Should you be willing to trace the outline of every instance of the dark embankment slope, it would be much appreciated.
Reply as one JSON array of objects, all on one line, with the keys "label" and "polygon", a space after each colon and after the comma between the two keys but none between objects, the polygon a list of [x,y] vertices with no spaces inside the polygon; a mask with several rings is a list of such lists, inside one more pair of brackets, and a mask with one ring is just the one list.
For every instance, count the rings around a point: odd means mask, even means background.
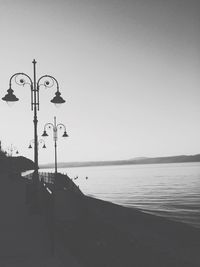
[{"label": "dark embankment slope", "polygon": [[58,222],[58,230],[59,240],[61,240],[64,247],[68,248],[71,252],[84,266],[91,267],[152,267],[194,267],[200,266],[200,230],[187,225],[167,220],[163,218],[143,213],[135,209],[126,208],[121,206],[82,195],[71,195],[68,199],[69,206],[73,209],[73,214],[76,210],[76,220],[74,216],[72,220],[65,220]]},{"label": "dark embankment slope", "polygon": [[19,173],[23,171],[30,170],[34,169],[34,162],[27,158],[22,156],[16,157],[10,157],[2,156],[4,157],[0,157],[0,171],[7,172],[14,172]]}]

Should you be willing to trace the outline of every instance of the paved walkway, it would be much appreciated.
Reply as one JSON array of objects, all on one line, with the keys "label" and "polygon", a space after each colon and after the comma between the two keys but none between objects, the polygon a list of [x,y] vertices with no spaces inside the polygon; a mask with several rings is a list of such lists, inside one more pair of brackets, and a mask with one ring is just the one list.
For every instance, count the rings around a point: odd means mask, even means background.
[{"label": "paved walkway", "polygon": [[80,266],[66,250],[64,262],[55,252],[56,256],[52,256],[50,252],[50,240],[42,217],[37,215],[30,214],[25,203],[25,183],[21,180],[12,180],[6,175],[0,174],[0,266],[5,267],[61,267],[65,266],[76,267]]}]

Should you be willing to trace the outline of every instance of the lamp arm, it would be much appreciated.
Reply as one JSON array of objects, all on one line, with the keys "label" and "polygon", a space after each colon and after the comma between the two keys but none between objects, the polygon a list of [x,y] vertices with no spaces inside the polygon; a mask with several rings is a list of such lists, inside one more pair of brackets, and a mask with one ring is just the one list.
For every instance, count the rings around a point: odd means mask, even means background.
[{"label": "lamp arm", "polygon": [[[43,85],[47,88],[50,88],[54,86],[54,82],[56,83],[57,87],[57,92],[59,92],[59,84],[57,80],[57,79],[50,75],[44,75],[40,77],[37,82],[37,90],[39,90],[39,87],[42,85]],[[40,83],[41,80],[45,78],[50,78],[52,82],[51,84],[48,80],[45,81],[44,84],[41,84]]]},{"label": "lamp arm", "polygon": [[42,139],[40,139],[39,142],[40,143],[44,145],[45,143],[46,142]]},{"label": "lamp arm", "polygon": [[64,124],[60,123],[58,124],[57,125],[58,130],[60,128],[58,127],[64,128],[64,131],[66,131],[66,126]]},{"label": "lamp arm", "polygon": [[33,138],[31,141],[30,139],[29,145],[32,145],[30,144],[35,142],[35,141]]},{"label": "lamp arm", "polygon": [[[21,86],[25,86],[23,85],[27,84],[31,85],[31,90],[33,87],[33,82],[32,80],[27,74],[23,73],[16,73],[12,75],[9,81],[9,86],[11,89],[12,80],[15,76],[15,80],[16,84],[20,85]],[[24,79],[20,79],[19,83],[17,80],[16,80],[18,76],[19,76],[21,75],[27,77],[29,79],[30,83],[27,83]]]},{"label": "lamp arm", "polygon": [[54,125],[51,123],[46,123],[44,126],[44,131],[46,131],[48,126],[50,127],[51,126],[54,131]]}]

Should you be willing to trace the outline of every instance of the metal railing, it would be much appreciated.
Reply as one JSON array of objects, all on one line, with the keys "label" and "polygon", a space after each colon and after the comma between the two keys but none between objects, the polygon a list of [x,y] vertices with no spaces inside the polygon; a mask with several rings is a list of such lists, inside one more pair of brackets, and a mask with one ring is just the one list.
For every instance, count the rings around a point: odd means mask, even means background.
[{"label": "metal railing", "polygon": [[[39,175],[39,180],[44,182],[45,183],[53,184],[54,182],[55,175],[54,173],[44,172],[40,172],[38,173]],[[32,180],[33,178],[34,173],[29,173],[31,174],[27,174],[23,176],[25,179]]]},{"label": "metal railing", "polygon": [[[39,176],[40,184],[38,193],[39,199],[38,206],[40,214],[44,216],[46,224],[49,234],[51,251],[52,255],[55,253],[55,236],[58,230],[59,225],[59,231],[62,231],[63,227],[60,227],[64,222],[59,220],[55,215],[56,211],[63,213],[63,218],[65,218],[65,214],[67,211],[67,209],[60,209],[58,205],[60,204],[58,201],[56,206],[55,203],[57,196],[59,200],[60,193],[63,197],[66,193],[66,195],[71,192],[75,193],[74,196],[76,195],[77,199],[84,195],[83,194],[77,185],[69,178],[67,174],[42,172],[39,172]],[[23,177],[26,181],[26,203],[30,205],[30,209],[34,202],[35,190],[34,192],[33,180],[34,172],[24,175]],[[61,201],[65,201],[65,196]]]},{"label": "metal railing", "polygon": [[[58,186],[60,189],[73,191],[73,192],[77,193],[82,194],[82,193],[78,186],[69,178],[67,174],[56,173],[58,174],[47,172],[39,172],[39,181],[40,181],[45,184],[53,185],[55,183],[57,188]],[[26,179],[30,181],[34,179],[33,178],[34,172],[32,173],[30,173],[23,176]]]}]

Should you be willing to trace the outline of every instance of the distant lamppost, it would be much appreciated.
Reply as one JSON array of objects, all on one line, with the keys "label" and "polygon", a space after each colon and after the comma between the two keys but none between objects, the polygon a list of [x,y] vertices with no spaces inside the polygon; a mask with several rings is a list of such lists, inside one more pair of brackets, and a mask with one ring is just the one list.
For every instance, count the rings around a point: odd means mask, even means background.
[{"label": "distant lamppost", "polygon": [[2,141],[0,139],[0,150],[1,156],[2,154],[7,155],[7,153],[2,147]]},{"label": "distant lamppost", "polygon": [[56,117],[54,117],[54,123],[46,123],[44,127],[44,131],[42,135],[43,137],[47,137],[48,136],[47,131],[47,129],[52,129],[53,131],[53,136],[55,152],[55,174],[57,174],[57,145],[58,133],[58,129],[63,130],[64,132],[62,136],[63,137],[68,137],[68,135],[66,131],[66,126],[64,124],[60,123],[57,124],[56,121]]},{"label": "distant lamppost", "polygon": [[42,85],[46,88],[50,88],[54,86],[55,84],[57,89],[55,93],[55,97],[51,100],[51,102],[57,105],[64,103],[65,103],[65,101],[61,96],[61,94],[59,90],[59,86],[58,82],[54,77],[49,75],[45,75],[41,76],[37,81],[36,76],[36,63],[37,63],[34,58],[33,62],[33,79],[30,78],[30,76],[24,73],[15,73],[15,74],[11,76],[9,83],[9,89],[7,90],[7,94],[1,99],[9,103],[13,103],[19,100],[13,93],[12,86],[12,82],[14,78],[15,83],[24,87],[27,83],[30,87],[31,91],[31,110],[33,110],[34,114],[34,121],[33,119],[34,127],[34,158],[35,166],[34,171],[35,175],[34,176],[33,181],[37,187],[39,181],[38,172],[38,142],[37,125],[38,121],[37,116],[37,111],[39,111],[39,90]]},{"label": "distant lamppost", "polygon": [[10,147],[7,148],[7,152],[8,156],[12,157],[13,155],[13,153],[18,154],[19,154],[19,152],[15,146],[14,147],[12,143],[10,146]]},{"label": "distant lamppost", "polygon": [[[45,141],[43,139],[39,139],[38,142],[38,150],[39,148],[39,144],[41,144],[43,149],[46,149]],[[32,149],[32,144],[31,146],[32,142],[34,145],[34,143],[35,142],[33,138],[29,143],[29,144],[28,148],[31,149]]]}]

